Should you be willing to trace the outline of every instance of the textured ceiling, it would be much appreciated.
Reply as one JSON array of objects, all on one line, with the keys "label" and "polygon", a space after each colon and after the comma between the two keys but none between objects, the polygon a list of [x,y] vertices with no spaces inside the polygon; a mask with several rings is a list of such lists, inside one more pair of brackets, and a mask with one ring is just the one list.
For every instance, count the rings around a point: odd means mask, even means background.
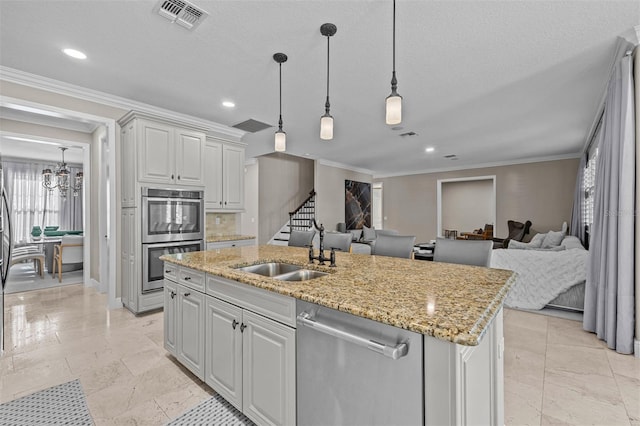
[{"label": "textured ceiling", "polygon": [[[398,92],[404,97],[402,130],[393,130],[384,124],[384,98],[390,93],[392,1],[193,1],[211,14],[193,33],[152,13],[155,1],[0,1],[0,65],[132,99],[231,126],[250,118],[276,125],[278,113],[278,68],[271,55],[284,51],[290,58],[283,66],[283,117],[289,152],[371,170],[380,175],[406,173],[576,155],[581,151],[606,83],[617,36],[640,23],[640,1],[397,1],[397,56]],[[326,39],[319,34],[319,26],[326,22],[337,24],[338,32],[331,40],[331,112],[335,119],[335,138],[328,142],[319,140],[319,118],[324,112],[326,74]],[[245,136],[249,157],[273,152],[273,128]],[[73,47],[88,53],[87,61],[73,60],[59,53],[63,47]],[[233,100],[237,106],[230,110],[221,106],[222,100]],[[452,161],[442,156],[455,153],[459,159]],[[431,155],[423,151],[428,145],[436,149]],[[410,130],[418,136],[399,137]]]}]

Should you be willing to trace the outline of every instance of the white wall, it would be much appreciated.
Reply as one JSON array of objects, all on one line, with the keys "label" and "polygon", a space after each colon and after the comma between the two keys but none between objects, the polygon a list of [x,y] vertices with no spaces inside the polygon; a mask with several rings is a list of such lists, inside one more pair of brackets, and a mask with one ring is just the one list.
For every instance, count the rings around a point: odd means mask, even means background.
[{"label": "white wall", "polygon": [[241,227],[240,232],[244,235],[252,235],[257,237],[259,234],[259,166],[258,161],[254,161],[253,164],[249,164],[245,165],[245,174],[244,178],[245,186],[244,198],[245,212],[241,214]]}]

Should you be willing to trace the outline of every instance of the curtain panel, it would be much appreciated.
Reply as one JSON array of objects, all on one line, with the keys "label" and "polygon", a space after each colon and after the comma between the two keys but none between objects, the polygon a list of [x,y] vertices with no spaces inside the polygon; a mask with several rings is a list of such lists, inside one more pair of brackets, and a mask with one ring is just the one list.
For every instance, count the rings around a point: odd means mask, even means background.
[{"label": "curtain panel", "polygon": [[[66,199],[61,198],[57,189],[51,194],[42,186],[42,170],[49,164],[7,159],[3,159],[3,172],[11,214],[15,244],[24,244],[30,242],[32,226],[39,226],[43,229],[47,226],[58,226],[62,230],[83,230],[82,192],[75,198],[70,190]],[[83,168],[68,165],[73,176]]]},{"label": "curtain panel", "polygon": [[633,343],[635,319],[634,239],[635,225],[635,127],[632,64],[632,57],[628,55],[617,62],[608,86],[599,145],[599,151],[596,168],[593,229],[591,236],[585,293],[585,302],[583,324],[584,329],[596,333],[599,338],[605,340],[609,348],[625,354],[633,353]]},{"label": "curtain panel", "polygon": [[581,158],[577,174],[572,213],[570,230],[570,234],[579,238],[582,244],[586,246],[586,239],[585,224],[583,223],[585,194],[584,181],[584,176],[587,163],[588,153],[585,152]]}]

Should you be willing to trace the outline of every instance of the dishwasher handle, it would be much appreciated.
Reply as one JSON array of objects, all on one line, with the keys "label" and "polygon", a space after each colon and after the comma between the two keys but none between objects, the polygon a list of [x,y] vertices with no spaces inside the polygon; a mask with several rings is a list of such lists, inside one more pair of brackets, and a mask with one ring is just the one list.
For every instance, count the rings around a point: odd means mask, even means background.
[{"label": "dishwasher handle", "polygon": [[297,317],[297,322],[302,325],[315,329],[321,332],[361,346],[395,360],[407,355],[408,351],[408,347],[407,343],[402,343],[392,346],[381,343],[344,331],[343,331],[322,323],[315,321],[310,314],[306,312],[302,312]]}]

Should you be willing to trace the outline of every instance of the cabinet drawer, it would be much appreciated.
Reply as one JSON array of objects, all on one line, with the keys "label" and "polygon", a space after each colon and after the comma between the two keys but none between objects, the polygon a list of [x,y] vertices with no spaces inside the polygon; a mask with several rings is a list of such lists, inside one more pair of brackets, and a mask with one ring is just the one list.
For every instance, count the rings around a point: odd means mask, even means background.
[{"label": "cabinet drawer", "polygon": [[250,246],[255,245],[255,239],[248,239],[244,240],[234,240],[219,242],[211,242],[207,243],[207,250],[211,250],[218,249],[235,247]]},{"label": "cabinet drawer", "polygon": [[176,265],[168,262],[164,262],[164,278],[172,281],[177,282],[178,280],[178,274],[179,266]]},{"label": "cabinet drawer", "polygon": [[206,273],[187,268],[181,267],[178,272],[178,282],[183,285],[197,291],[204,293],[205,291],[205,274]]},{"label": "cabinet drawer", "polygon": [[296,327],[296,318],[295,299],[291,297],[282,295],[217,276],[207,275],[206,294],[213,296],[233,304],[252,311],[294,328]]}]

